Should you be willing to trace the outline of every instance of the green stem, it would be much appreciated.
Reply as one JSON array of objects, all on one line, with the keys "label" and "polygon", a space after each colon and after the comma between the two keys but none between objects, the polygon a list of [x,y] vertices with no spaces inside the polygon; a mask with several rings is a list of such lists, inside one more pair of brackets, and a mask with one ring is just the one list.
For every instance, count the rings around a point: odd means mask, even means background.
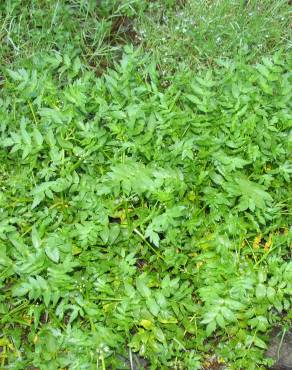
[{"label": "green stem", "polygon": [[156,250],[146,239],[136,228],[133,230],[147,245],[157,256],[163,260],[164,260],[164,259],[160,253],[156,251]]}]

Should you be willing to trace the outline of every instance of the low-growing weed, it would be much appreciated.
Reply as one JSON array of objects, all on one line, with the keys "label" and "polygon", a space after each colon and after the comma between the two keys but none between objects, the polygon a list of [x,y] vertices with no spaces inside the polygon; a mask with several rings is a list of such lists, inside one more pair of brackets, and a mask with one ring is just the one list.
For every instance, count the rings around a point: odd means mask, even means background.
[{"label": "low-growing weed", "polygon": [[153,369],[183,368],[194,369],[206,368],[215,360],[230,369],[256,369],[267,363],[263,358],[269,331],[291,307],[292,280],[291,239],[289,228],[289,185],[291,168],[288,160],[291,88],[289,61],[283,54],[277,53],[255,65],[238,64],[230,60],[223,65],[196,73],[181,73],[168,80],[166,88],[152,58],[127,47],[121,62],[99,79],[73,59],[71,68],[66,68],[66,61],[56,53],[44,54],[20,69],[7,70],[0,100],[1,164],[0,204],[1,326],[2,367],[22,369],[32,365],[42,369],[73,368],[130,368],[139,353]]},{"label": "low-growing weed", "polygon": [[204,369],[264,369],[273,362],[265,358],[271,328],[280,324],[285,331],[291,326],[292,280],[290,212],[291,144],[291,66],[288,1],[171,1],[104,0],[32,1],[7,0],[0,3],[1,76],[0,84],[0,368],[15,369]]}]

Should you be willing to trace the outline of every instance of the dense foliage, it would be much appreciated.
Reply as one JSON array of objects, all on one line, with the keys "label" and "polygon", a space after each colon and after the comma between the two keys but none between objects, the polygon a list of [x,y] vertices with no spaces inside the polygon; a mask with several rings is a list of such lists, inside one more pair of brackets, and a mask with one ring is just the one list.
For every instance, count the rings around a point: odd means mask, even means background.
[{"label": "dense foliage", "polygon": [[[291,165],[288,154],[291,149],[291,61],[287,52],[276,51],[252,63],[244,58],[214,58],[213,65],[197,69],[182,68],[175,73],[163,72],[153,56],[131,46],[125,46],[122,57],[100,76],[100,69],[84,66],[84,53],[71,49],[36,52],[3,69],[0,99],[0,367],[12,369],[133,369],[137,368],[166,369],[263,369],[270,361],[264,358],[270,329],[280,322],[285,330],[291,323],[292,285],[291,238],[289,214]],[[11,50],[4,50],[6,58],[11,58]],[[71,39],[85,48],[86,42]]]}]

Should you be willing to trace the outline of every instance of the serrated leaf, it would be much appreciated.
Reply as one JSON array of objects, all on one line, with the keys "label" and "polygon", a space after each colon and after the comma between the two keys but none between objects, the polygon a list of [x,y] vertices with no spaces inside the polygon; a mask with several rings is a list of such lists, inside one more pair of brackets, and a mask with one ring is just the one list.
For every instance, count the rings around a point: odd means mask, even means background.
[{"label": "serrated leaf", "polygon": [[156,302],[154,298],[150,297],[146,300],[146,304],[148,308],[152,315],[156,317],[158,314],[160,310],[160,308]]},{"label": "serrated leaf", "polygon": [[253,340],[253,342],[255,345],[256,346],[263,349],[267,349],[267,346],[265,342],[261,339],[259,337],[255,336]]},{"label": "serrated leaf", "polygon": [[166,339],[164,334],[162,330],[159,328],[155,327],[153,330],[155,336],[157,340],[158,340],[162,343],[165,343]]},{"label": "serrated leaf", "polygon": [[137,278],[136,281],[136,286],[139,292],[142,296],[142,297],[149,298],[151,295],[151,291],[142,278]]},{"label": "serrated leaf", "polygon": [[267,291],[266,286],[262,284],[258,284],[256,288],[256,297],[260,299],[264,299],[262,298],[266,297]]},{"label": "serrated leaf", "polygon": [[59,249],[55,246],[51,246],[49,245],[45,247],[45,250],[46,254],[53,262],[58,263],[59,261],[60,256]]},{"label": "serrated leaf", "polygon": [[33,202],[31,208],[32,209],[36,208],[43,200],[45,196],[43,193],[37,193],[33,198]]},{"label": "serrated leaf", "polygon": [[261,283],[265,282],[267,277],[267,275],[265,271],[261,270],[259,270],[258,275],[258,281]]},{"label": "serrated leaf", "polygon": [[216,321],[219,327],[220,326],[222,328],[226,327],[225,326],[225,321],[223,316],[219,313],[219,314],[216,315]]},{"label": "serrated leaf", "polygon": [[273,201],[273,199],[269,193],[265,191],[265,187],[242,177],[235,179],[236,185],[229,184],[225,187],[235,195],[241,196],[241,202],[239,206],[241,211],[245,210],[248,208],[254,209],[255,206],[261,209],[265,209],[266,205],[267,204]]},{"label": "serrated leaf", "polygon": [[43,142],[43,140],[44,140],[42,135],[40,131],[35,127],[34,126],[33,135],[34,139],[36,143],[38,146],[42,146]]},{"label": "serrated leaf", "polygon": [[224,317],[227,321],[231,322],[236,320],[235,314],[229,309],[226,307],[222,307],[221,311]]},{"label": "serrated leaf", "polygon": [[45,306],[48,307],[50,302],[51,297],[51,293],[49,289],[47,289],[43,291],[43,295]]},{"label": "serrated leaf", "polygon": [[7,69],[7,71],[10,77],[15,81],[20,81],[22,80],[22,76],[21,75],[18,71],[14,71],[9,69]]},{"label": "serrated leaf", "polygon": [[206,335],[209,336],[216,330],[216,321],[214,320],[212,321],[207,325],[206,330]]},{"label": "serrated leaf", "polygon": [[15,142],[14,141],[12,138],[5,138],[3,141],[2,139],[1,146],[6,147],[8,147],[14,145]]},{"label": "serrated leaf", "polygon": [[267,292],[266,292],[268,300],[272,303],[273,303],[276,295],[276,292],[274,288],[270,286],[268,287],[267,288]]},{"label": "serrated leaf", "polygon": [[29,288],[28,284],[23,283],[18,285],[14,287],[13,286],[12,292],[13,296],[22,296],[28,293],[29,292]]},{"label": "serrated leaf", "polygon": [[37,249],[39,248],[41,244],[41,240],[38,232],[35,226],[35,224],[32,228],[32,235],[31,233],[32,238],[32,242],[33,246]]},{"label": "serrated leaf", "polygon": [[145,237],[148,238],[149,238],[150,242],[154,244],[157,248],[159,245],[160,239],[158,233],[154,231],[150,228],[147,228],[145,232]]}]

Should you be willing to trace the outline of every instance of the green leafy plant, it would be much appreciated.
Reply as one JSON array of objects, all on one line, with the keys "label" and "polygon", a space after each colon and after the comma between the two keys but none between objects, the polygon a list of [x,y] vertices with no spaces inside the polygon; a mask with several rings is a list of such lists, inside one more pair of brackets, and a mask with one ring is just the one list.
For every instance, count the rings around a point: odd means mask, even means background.
[{"label": "green leafy plant", "polygon": [[[215,58],[212,65],[202,64],[197,69],[176,67],[176,73],[161,73],[161,65],[153,55],[127,44],[118,62],[113,59],[100,76],[100,66],[92,66],[87,47],[93,52],[98,41],[91,31],[105,27],[101,33],[120,16],[132,18],[150,5],[144,2],[128,1],[101,2],[99,10],[92,1],[50,2],[45,4],[48,14],[40,31],[38,24],[43,13],[38,2],[33,2],[35,21],[31,26],[31,36],[19,31],[14,21],[19,9],[17,0],[0,4],[1,18],[5,13],[5,44],[1,54],[14,59],[3,71],[0,99],[0,367],[16,369],[30,368],[51,369],[132,369],[136,367],[156,369],[208,369],[216,366],[228,369],[263,369],[273,361],[264,358],[271,328],[278,324],[291,326],[292,281],[290,213],[289,208],[291,167],[289,162],[291,115],[291,60],[289,54],[280,50],[255,57],[233,58],[234,49],[230,48],[226,58]],[[48,29],[54,34],[37,50]],[[32,15],[25,10],[20,25]],[[175,3],[170,1],[166,7],[171,14]],[[75,32],[84,21],[83,35]],[[152,2],[153,12],[161,2]],[[79,45],[83,52],[76,52],[74,46]],[[194,5],[187,2],[185,10]],[[54,41],[59,49],[51,47]]]}]

